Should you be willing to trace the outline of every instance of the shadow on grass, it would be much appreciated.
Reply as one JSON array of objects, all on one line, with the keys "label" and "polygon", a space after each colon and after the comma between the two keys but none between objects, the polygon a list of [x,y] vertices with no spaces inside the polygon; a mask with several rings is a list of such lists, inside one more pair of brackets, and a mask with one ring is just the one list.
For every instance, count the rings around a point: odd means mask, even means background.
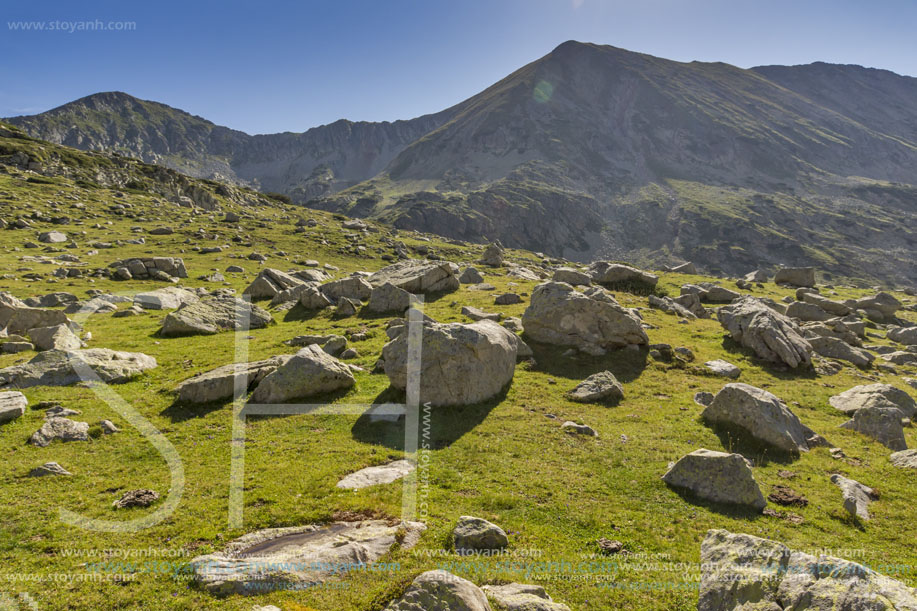
[{"label": "shadow on grass", "polygon": [[[324,309],[308,309],[297,302],[293,307],[286,311],[283,317],[283,322],[302,322],[311,320],[317,317],[320,313],[324,312]],[[332,308],[325,308],[330,310]]]},{"label": "shadow on grass", "polygon": [[785,365],[773,363],[762,359],[752,350],[744,346],[727,335],[722,342],[723,349],[730,353],[737,353],[745,355],[757,365],[764,369],[767,373],[781,380],[792,380],[805,379],[814,380],[817,376],[814,367],[792,369]]},{"label": "shadow on grass", "polygon": [[798,459],[799,455],[777,449],[753,437],[744,429],[733,424],[708,422],[702,419],[701,422],[713,431],[719,439],[724,451],[732,453],[737,453],[753,461],[756,466],[766,466],[771,462],[783,465],[790,464]]},{"label": "shadow on grass", "polygon": [[642,345],[639,350],[625,349],[611,351],[603,356],[591,356],[581,353],[568,357],[562,355],[571,347],[541,344],[522,336],[532,350],[535,364],[530,370],[572,379],[582,379],[599,372],[608,370],[622,383],[632,382],[638,378],[646,367],[649,348]]},{"label": "shadow on grass", "polygon": [[[485,402],[466,406],[442,407],[433,407],[427,412],[421,407],[417,446],[433,450],[448,447],[483,421],[494,407],[505,399],[509,385],[496,396]],[[382,445],[393,450],[405,451],[405,418],[401,417],[397,421],[376,419],[368,412],[360,416],[352,429],[353,438],[361,442]],[[374,398],[373,405],[389,403],[403,403],[405,399],[404,393],[390,387]]]},{"label": "shadow on grass", "polygon": [[687,503],[704,508],[712,512],[728,517],[736,519],[755,520],[763,517],[762,511],[747,506],[716,502],[701,498],[687,489],[667,485],[668,488],[680,496]]}]

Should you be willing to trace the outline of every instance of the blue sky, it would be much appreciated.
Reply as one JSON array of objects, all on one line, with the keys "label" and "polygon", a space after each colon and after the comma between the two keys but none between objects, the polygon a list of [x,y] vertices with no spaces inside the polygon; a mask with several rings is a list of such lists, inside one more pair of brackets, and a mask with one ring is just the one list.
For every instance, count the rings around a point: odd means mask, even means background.
[{"label": "blue sky", "polygon": [[[0,32],[0,116],[37,113],[94,92],[118,90],[178,107],[221,124],[252,133],[300,131],[341,118],[378,121],[408,118],[444,109],[474,94],[569,39],[612,45],[682,61],[722,61],[744,67],[766,64],[800,64],[819,60],[884,68],[903,74],[917,75],[917,1],[792,0],[342,0],[287,2],[202,2],[35,1],[5,4]],[[69,21],[135,22],[131,31],[23,31],[14,22]]]}]

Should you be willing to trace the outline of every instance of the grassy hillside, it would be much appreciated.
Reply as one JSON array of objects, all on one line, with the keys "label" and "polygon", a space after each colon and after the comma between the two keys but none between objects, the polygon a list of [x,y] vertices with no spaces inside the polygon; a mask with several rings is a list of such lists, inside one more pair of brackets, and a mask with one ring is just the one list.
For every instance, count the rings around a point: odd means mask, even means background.
[{"label": "grassy hillside", "polygon": [[[433,411],[428,530],[413,551],[396,550],[387,561],[400,563],[396,572],[347,576],[335,587],[218,600],[191,585],[182,571],[189,560],[251,530],[326,521],[345,511],[400,516],[401,483],[348,492],[334,487],[343,474],[403,456],[403,432],[393,425],[369,424],[365,416],[293,416],[250,419],[246,434],[244,527],[228,528],[231,405],[215,405],[194,409],[174,404],[173,388],[184,379],[234,360],[235,333],[167,340],[157,335],[161,314],[122,318],[96,313],[85,324],[93,347],[143,352],[157,358],[159,367],[115,389],[174,444],[184,464],[186,482],[178,510],[163,523],[133,534],[105,534],[66,527],[58,519],[58,507],[111,521],[139,517],[158,508],[115,511],[110,505],[126,490],[151,487],[165,497],[170,485],[169,471],[156,450],[87,387],[26,389],[31,406],[50,400],[81,411],[78,421],[113,420],[124,432],[40,449],[25,442],[42,424],[42,411],[34,409],[0,429],[0,450],[6,461],[0,477],[0,560],[9,578],[0,591],[29,592],[42,609],[251,609],[252,605],[274,604],[285,610],[365,611],[384,607],[420,571],[441,567],[481,584],[514,581],[541,583],[555,599],[575,609],[694,609],[700,541],[708,528],[722,528],[777,539],[796,549],[825,548],[870,565],[902,565],[882,571],[916,586],[917,578],[904,567],[917,565],[913,503],[917,485],[913,472],[890,466],[885,447],[837,426],[846,419],[827,404],[830,396],[857,384],[882,381],[907,389],[900,377],[915,372],[845,369],[835,376],[789,373],[764,365],[726,339],[718,323],[704,319],[680,325],[677,318],[647,308],[647,298],[618,292],[622,304],[641,309],[652,342],[691,348],[697,359],[685,368],[654,360],[644,352],[623,351],[600,358],[562,356],[563,350],[534,345],[535,362],[518,365],[513,383],[503,398],[480,405]],[[338,267],[335,277],[383,266],[395,240],[466,266],[481,256],[484,247],[381,227],[358,238],[366,254],[354,254],[354,242],[333,215],[271,202],[239,190],[223,196],[217,185],[188,180],[182,192],[209,191],[217,210],[200,211],[179,207],[154,190],[163,184],[144,174],[155,171],[135,162],[114,172],[120,161],[21,138],[0,137],[0,159],[23,150],[38,166],[69,169],[49,177],[0,160],[0,219],[31,218],[31,228],[0,230],[2,288],[21,298],[57,291],[130,293],[161,287],[158,282],[51,278],[61,253],[76,255],[90,270],[130,256],[180,256],[189,270],[184,286],[243,289],[263,266],[246,258],[252,251],[268,256],[264,266],[299,269],[308,258]],[[724,380],[707,375],[702,363],[723,358],[743,368],[741,381],[765,388],[785,400],[803,422],[847,452],[848,460],[836,460],[822,447],[791,461],[753,451],[755,476],[766,496],[775,484],[787,484],[810,499],[807,507],[792,509],[802,523],[697,502],[679,495],[660,481],[668,463],[699,447],[721,450],[739,447],[701,423],[693,393],[721,389]],[[395,398],[384,375],[370,373],[385,341],[385,317],[332,318],[329,311],[309,316],[275,311],[276,325],[248,333],[251,360],[295,351],[281,342],[299,334],[368,330],[368,339],[351,344],[359,351],[356,387],[333,402],[370,404]],[[494,306],[492,292],[462,290],[428,302],[424,311],[439,321],[464,321],[463,304],[519,317],[536,282],[519,280],[503,269],[483,270],[497,292],[512,291],[525,295],[522,305]],[[495,521],[509,533],[511,556],[468,560],[444,551],[456,518],[467,513]],[[563,394],[588,375],[608,368],[624,383],[625,399],[615,407],[571,403]],[[881,491],[869,524],[851,523],[828,476],[838,471]],[[23,245],[51,228],[69,233],[77,247],[25,249]],[[72,477],[28,478],[29,469],[54,460],[72,472]],[[662,273],[659,289],[676,295],[681,284],[715,279]],[[621,540],[633,556],[599,556],[598,538]],[[590,424],[599,438],[574,437],[559,430],[565,419]],[[528,251],[509,252],[511,261],[539,270],[543,260]],[[231,264],[246,269],[217,283],[197,279]],[[108,550],[163,550],[161,555],[125,559],[103,553]],[[753,293],[779,300],[792,292],[769,283]],[[0,356],[0,368],[29,360],[34,352]],[[108,180],[133,175],[134,187],[87,180],[90,174]],[[293,233],[298,218],[315,218],[317,226]],[[866,290],[837,287],[838,298],[864,295]],[[44,219],[60,216],[73,217],[70,225],[53,225]],[[149,235],[150,228],[173,227],[173,235]],[[226,211],[241,215],[238,224],[222,221]],[[565,561],[574,568],[554,571],[549,564]],[[917,445],[917,433],[907,428],[908,445]],[[209,246],[225,246],[221,253],[201,254]],[[874,328],[870,343],[887,343]],[[93,248],[92,242],[113,243],[112,249]],[[146,244],[124,243],[143,236]],[[915,299],[895,293],[906,304]]]}]

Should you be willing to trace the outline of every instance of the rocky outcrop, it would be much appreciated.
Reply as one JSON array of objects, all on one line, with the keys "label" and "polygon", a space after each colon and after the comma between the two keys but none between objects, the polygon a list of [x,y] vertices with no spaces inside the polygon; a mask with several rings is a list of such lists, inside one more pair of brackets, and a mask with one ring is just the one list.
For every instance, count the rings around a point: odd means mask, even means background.
[{"label": "rocky outcrop", "polygon": [[259,272],[255,279],[244,289],[243,294],[247,295],[252,299],[256,300],[265,299],[272,299],[284,291],[305,283],[305,281],[292,275],[273,268],[265,268]]},{"label": "rocky outcrop", "polygon": [[343,477],[335,486],[339,488],[354,490],[362,489],[370,486],[387,484],[402,478],[416,470],[416,464],[409,460],[397,460],[383,465],[367,467]]},{"label": "rocky outcrop", "polygon": [[718,310],[717,315],[719,321],[734,340],[754,351],[757,356],[767,361],[785,364],[791,368],[808,367],[811,363],[812,347],[804,337],[800,328],[789,318],[774,311],[760,300],[746,296]]},{"label": "rocky outcrop", "polygon": [[517,336],[496,323],[484,320],[468,324],[423,322],[421,358],[419,363],[409,364],[407,325],[403,324],[388,329],[392,340],[383,346],[382,357],[385,372],[394,388],[406,390],[408,366],[419,367],[420,380],[420,403],[430,403],[434,406],[467,405],[487,400],[497,395],[511,382],[514,374],[519,341]]},{"label": "rocky outcrop", "polygon": [[580,293],[565,283],[548,282],[538,285],[532,293],[530,304],[522,316],[526,337],[538,342],[561,346],[571,346],[590,354],[599,355],[610,349],[620,348],[630,345],[648,345],[648,338],[639,317],[631,311],[622,307],[609,293],[597,286]]},{"label": "rocky outcrop", "polygon": [[154,257],[150,258],[133,258],[111,263],[108,267],[116,271],[111,275],[115,280],[144,279],[152,279],[161,280],[180,279],[188,277],[183,259],[170,257]]}]

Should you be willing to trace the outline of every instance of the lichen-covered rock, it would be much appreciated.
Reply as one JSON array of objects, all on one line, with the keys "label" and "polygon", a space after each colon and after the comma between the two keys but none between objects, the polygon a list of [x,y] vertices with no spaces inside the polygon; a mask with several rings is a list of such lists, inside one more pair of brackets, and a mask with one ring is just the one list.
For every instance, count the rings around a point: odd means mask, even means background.
[{"label": "lichen-covered rock", "polygon": [[[419,368],[420,384],[420,402],[438,406],[474,404],[497,396],[513,379],[520,338],[496,323],[484,320],[468,324],[423,322],[420,362],[414,365]],[[394,388],[401,390],[406,389],[409,364],[407,324],[388,328],[392,340],[383,346],[382,357],[385,372]]]},{"label": "lichen-covered rock", "polygon": [[703,571],[699,591],[698,611],[774,611],[810,609],[815,610],[848,611],[882,610],[887,611],[917,609],[917,592],[901,583],[856,563],[828,556],[815,556],[791,550],[781,543],[744,534],[736,534],[723,530],[710,530],[702,543],[700,560]]},{"label": "lichen-covered rock", "polygon": [[228,296],[210,298],[185,304],[164,318],[160,334],[165,337],[173,337],[193,335],[208,335],[230,330],[257,329],[266,327],[274,322],[271,314],[258,306],[238,298]]},{"label": "lichen-covered rock", "polygon": [[663,477],[664,481],[673,487],[690,491],[699,498],[713,502],[745,506],[760,511],[766,506],[766,502],[754,478],[748,461],[740,455],[708,450],[702,448],[688,454],[672,465]]},{"label": "lichen-covered rock", "polygon": [[720,308],[717,314],[720,323],[735,341],[752,350],[761,358],[768,361],[785,364],[791,368],[808,367],[811,363],[812,347],[804,337],[800,328],[789,318],[774,311],[761,301],[752,297],[746,296],[738,299],[729,305]]},{"label": "lichen-covered rock", "polygon": [[909,449],[892,453],[889,458],[892,464],[897,467],[904,468],[917,469],[917,450],[913,449]]},{"label": "lichen-covered rock", "polygon": [[598,287],[580,293],[567,283],[548,282],[538,285],[533,291],[530,303],[522,317],[526,336],[538,342],[562,346],[571,346],[590,354],[601,355],[608,349],[621,348],[630,345],[646,345],[649,341],[640,319],[635,313],[621,306],[609,293]]},{"label": "lichen-covered rock", "polygon": [[71,324],[65,313],[58,310],[50,310],[21,306],[0,304],[0,330],[5,330],[7,335],[15,335],[26,336],[31,329]]},{"label": "lichen-covered rock", "polygon": [[41,351],[54,349],[59,350],[77,350],[82,347],[82,343],[78,336],[65,323],[50,327],[37,327],[29,330],[29,337],[36,349]]},{"label": "lichen-covered rock", "polygon": [[97,348],[72,351],[51,350],[40,353],[27,363],[0,369],[0,388],[25,388],[35,386],[65,386],[93,380],[92,375],[83,376],[85,366],[103,382],[112,383],[124,382],[149,369],[155,368],[157,364],[154,358],[142,353],[123,352]]},{"label": "lichen-covered rock", "polygon": [[807,440],[809,436],[807,429],[781,399],[766,391],[743,383],[731,383],[723,387],[716,395],[713,401],[702,413],[701,418],[711,423],[737,426],[759,441],[784,452],[793,453],[806,452],[809,448]]}]

